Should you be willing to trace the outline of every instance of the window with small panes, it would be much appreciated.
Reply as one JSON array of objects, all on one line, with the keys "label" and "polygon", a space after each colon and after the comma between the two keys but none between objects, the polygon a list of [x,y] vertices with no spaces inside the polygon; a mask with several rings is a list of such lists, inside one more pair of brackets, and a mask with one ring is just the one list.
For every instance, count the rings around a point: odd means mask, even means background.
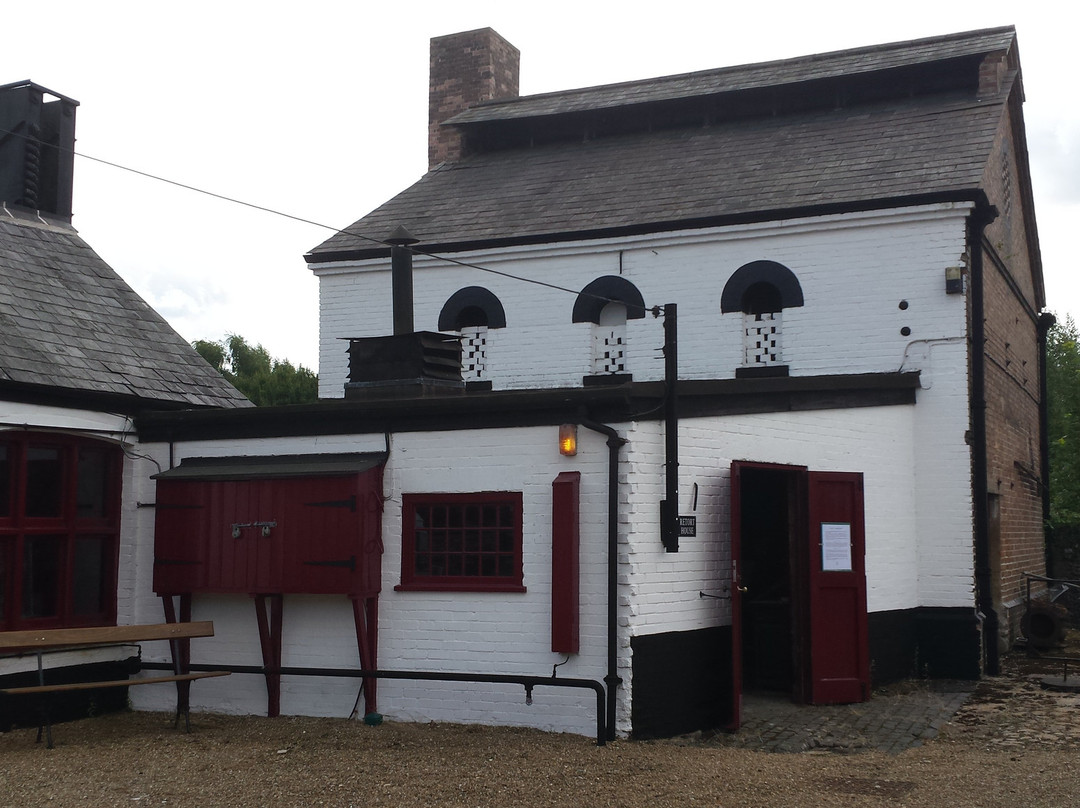
[{"label": "window with small panes", "polygon": [[522,565],[522,496],[520,492],[485,492],[462,494],[407,494],[402,497],[402,572],[399,590],[485,591],[524,592]]},{"label": "window with small panes", "polygon": [[103,442],[49,434],[22,433],[0,437],[0,624],[7,630],[114,624],[116,617],[116,576],[120,518],[122,455],[118,447]]}]

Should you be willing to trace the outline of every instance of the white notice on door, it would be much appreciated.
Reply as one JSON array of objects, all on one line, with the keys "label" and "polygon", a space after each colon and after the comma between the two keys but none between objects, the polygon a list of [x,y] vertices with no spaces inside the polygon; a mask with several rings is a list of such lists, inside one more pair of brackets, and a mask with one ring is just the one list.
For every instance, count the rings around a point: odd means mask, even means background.
[{"label": "white notice on door", "polygon": [[821,527],[822,571],[852,571],[851,534],[851,523],[844,523],[822,522]]}]

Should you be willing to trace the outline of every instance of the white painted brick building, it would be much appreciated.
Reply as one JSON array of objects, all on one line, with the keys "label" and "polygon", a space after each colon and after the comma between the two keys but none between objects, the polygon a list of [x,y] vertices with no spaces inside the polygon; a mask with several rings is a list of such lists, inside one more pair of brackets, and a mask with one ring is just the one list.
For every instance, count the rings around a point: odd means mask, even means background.
[{"label": "white painted brick building", "polygon": [[[164,599],[215,625],[217,635],[194,648],[192,663],[235,667],[235,676],[198,683],[191,698],[196,709],[492,723],[640,738],[738,724],[742,689],[777,690],[810,704],[866,700],[872,683],[914,675],[974,677],[994,667],[1015,626],[1019,574],[1002,560],[1042,539],[994,513],[1039,514],[1043,502],[1016,445],[1040,445],[1043,420],[1038,380],[1005,375],[1004,349],[1036,368],[1046,321],[1023,138],[1015,33],[1006,28],[543,96],[517,98],[517,50],[488,28],[433,40],[431,168],[425,178],[305,256],[320,285],[320,403],[296,408],[143,414],[125,464],[116,614],[121,622],[156,622]],[[999,150],[1010,149],[1012,206],[1028,212],[1022,227],[995,219]],[[140,687],[131,693],[138,708],[167,708],[172,695]],[[576,425],[576,452],[559,453],[565,427]],[[164,647],[144,649],[144,659],[168,660]],[[361,692],[356,670],[379,672]]]},{"label": "white painted brick building", "polygon": [[[593,681],[604,698],[604,734],[654,735],[738,723],[741,688],[782,690],[809,704],[868,699],[871,683],[916,674],[972,677],[995,667],[998,645],[1012,636],[1016,585],[1000,555],[1034,540],[979,515],[999,496],[1028,511],[1041,507],[1035,490],[1008,484],[995,400],[1003,389],[992,350],[972,350],[1003,317],[1023,324],[1010,333],[1034,357],[1045,325],[1035,227],[1005,229],[994,221],[995,188],[984,169],[1008,143],[1020,157],[1019,76],[1012,29],[996,29],[797,60],[518,99],[517,51],[488,28],[433,40],[431,170],[420,182],[305,256],[320,283],[320,406],[289,413],[264,410],[245,417],[152,417],[139,423],[143,448],[181,477],[188,458],[264,457],[267,472],[283,458],[354,453],[381,458],[380,585],[375,597],[378,669]],[[410,681],[385,677],[377,686],[378,711],[393,719],[504,723],[589,733],[596,728],[595,692],[537,685],[528,705],[524,683]],[[348,598],[285,593],[282,666],[356,668]],[[454,549],[454,521],[501,498],[520,502],[518,555],[497,562]],[[192,613],[216,621],[221,651],[257,667],[262,651],[244,595],[199,595]],[[285,675],[277,705],[284,713],[347,714],[357,697],[356,680]],[[266,695],[256,676],[201,684],[195,700],[206,709],[259,710]],[[461,373],[444,377],[434,353],[406,360],[407,347],[443,350],[446,339],[461,341]],[[156,611],[146,560],[136,570],[137,620]],[[1037,442],[1042,412],[1030,390],[1021,429]],[[1031,206],[1025,160],[1018,159],[1009,185]],[[577,453],[560,455],[561,424],[577,424]],[[673,376],[664,359],[675,336],[678,360]],[[392,240],[394,252],[350,234]],[[837,86],[851,99],[837,110]]]}]

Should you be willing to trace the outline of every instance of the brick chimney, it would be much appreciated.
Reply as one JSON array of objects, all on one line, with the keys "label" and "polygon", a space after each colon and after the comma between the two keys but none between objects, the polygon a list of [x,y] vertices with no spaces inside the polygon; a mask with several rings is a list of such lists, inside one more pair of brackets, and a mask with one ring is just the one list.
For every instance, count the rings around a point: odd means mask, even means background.
[{"label": "brick chimney", "polygon": [[79,103],[28,81],[0,86],[0,128],[7,133],[0,133],[0,201],[53,216],[71,222],[76,108]]},{"label": "brick chimney", "polygon": [[429,119],[429,170],[443,162],[459,160],[463,155],[463,138],[455,128],[440,126],[443,122],[478,102],[496,99],[516,98],[519,93],[519,51],[490,27],[471,31],[432,38],[430,48]]}]

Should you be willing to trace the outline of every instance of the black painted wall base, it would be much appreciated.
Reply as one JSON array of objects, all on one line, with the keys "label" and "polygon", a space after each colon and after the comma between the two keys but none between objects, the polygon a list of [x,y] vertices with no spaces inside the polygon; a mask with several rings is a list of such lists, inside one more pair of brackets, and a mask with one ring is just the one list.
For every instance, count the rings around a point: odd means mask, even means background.
[{"label": "black painted wall base", "polygon": [[731,627],[718,627],[686,632],[673,632],[632,638],[633,666],[632,724],[634,738],[669,737],[698,730],[722,726],[729,720],[731,700]]},{"label": "black painted wall base", "polygon": [[945,608],[922,607],[914,609],[871,613],[868,618],[872,681],[877,684],[917,677],[964,679],[978,679],[981,674],[981,642],[978,622],[971,607]]},{"label": "black painted wall base", "polygon": [[[38,727],[40,718],[41,699],[48,699],[49,716],[53,724],[126,709],[128,705],[128,687],[113,687],[94,690],[63,691],[39,695],[0,695],[0,732],[22,727]],[[126,661],[98,663],[45,670],[46,684],[62,684],[76,682],[120,680],[139,670],[137,657]],[[0,677],[0,687],[21,687],[38,685],[37,670]]]},{"label": "black painted wall base", "polygon": [[[632,721],[634,738],[665,737],[725,726],[731,718],[731,637],[730,626],[632,637],[633,662]],[[912,677],[978,679],[981,672],[981,646],[978,622],[971,608],[925,608],[869,613],[868,625],[872,683],[876,685]]]}]

